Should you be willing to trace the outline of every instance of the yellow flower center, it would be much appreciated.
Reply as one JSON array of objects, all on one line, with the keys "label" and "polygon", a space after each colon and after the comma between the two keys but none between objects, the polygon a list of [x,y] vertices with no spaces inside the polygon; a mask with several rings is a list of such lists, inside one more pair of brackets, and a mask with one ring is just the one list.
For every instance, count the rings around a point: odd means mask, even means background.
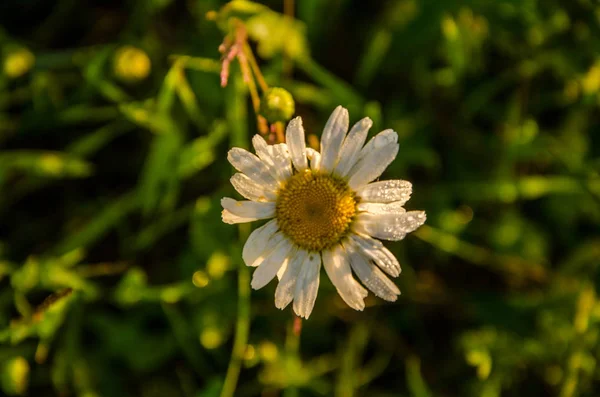
[{"label": "yellow flower center", "polygon": [[352,221],[356,213],[357,200],[345,181],[339,178],[306,170],[292,176],[279,191],[276,206],[276,217],[280,230],[299,247],[311,251],[319,251],[329,248],[338,242],[348,233]]}]

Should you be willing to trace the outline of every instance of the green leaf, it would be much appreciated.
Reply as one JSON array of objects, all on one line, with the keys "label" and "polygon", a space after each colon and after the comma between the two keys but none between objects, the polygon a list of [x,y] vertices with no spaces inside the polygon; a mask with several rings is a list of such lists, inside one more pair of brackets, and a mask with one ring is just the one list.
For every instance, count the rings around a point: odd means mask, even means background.
[{"label": "green leaf", "polygon": [[91,164],[73,155],[59,152],[24,150],[8,151],[0,152],[0,169],[13,172],[19,172],[34,176],[38,176],[50,178],[80,178],[90,176],[94,167]]}]

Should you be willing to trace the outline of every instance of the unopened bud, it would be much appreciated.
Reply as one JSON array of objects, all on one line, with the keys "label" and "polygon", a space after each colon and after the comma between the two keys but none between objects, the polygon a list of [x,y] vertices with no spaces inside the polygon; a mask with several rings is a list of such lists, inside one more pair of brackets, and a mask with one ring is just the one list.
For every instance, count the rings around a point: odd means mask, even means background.
[{"label": "unopened bud", "polygon": [[28,49],[22,48],[9,53],[4,60],[3,68],[5,75],[11,78],[17,78],[22,76],[29,72],[33,66],[35,62],[35,56]]},{"label": "unopened bud", "polygon": [[123,46],[116,51],[113,61],[113,69],[116,76],[124,81],[131,82],[141,81],[149,75],[151,68],[151,61],[147,54],[141,49],[131,46]]},{"label": "unopened bud", "polygon": [[5,361],[1,367],[0,380],[1,389],[10,395],[25,395],[28,386],[29,374],[30,369],[29,364],[25,358],[19,356]]},{"label": "unopened bud", "polygon": [[279,122],[286,122],[291,119],[295,112],[295,103],[291,94],[285,89],[278,87],[268,89],[264,94],[261,101],[260,112],[270,123]]}]

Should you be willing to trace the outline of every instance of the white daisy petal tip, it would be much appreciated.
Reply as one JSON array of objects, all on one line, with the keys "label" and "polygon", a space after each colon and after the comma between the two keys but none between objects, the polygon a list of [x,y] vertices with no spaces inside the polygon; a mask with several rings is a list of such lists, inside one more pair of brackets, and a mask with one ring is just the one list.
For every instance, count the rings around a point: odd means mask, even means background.
[{"label": "white daisy petal tip", "polygon": [[322,133],[320,145],[321,147],[321,169],[326,172],[329,173],[333,171],[338,161],[341,148],[349,126],[349,114],[347,109],[339,105],[332,113],[327,122]]},{"label": "white daisy petal tip", "polygon": [[417,210],[413,211],[406,212],[406,217],[407,227],[413,229],[409,232],[415,231],[425,223],[427,218],[426,212],[421,210]]},{"label": "white daisy petal tip", "polygon": [[350,170],[348,184],[353,189],[357,189],[378,178],[387,168],[396,157],[399,150],[399,144],[391,142],[378,147],[374,148],[357,162],[355,166]]},{"label": "white daisy petal tip", "polygon": [[222,219],[223,222],[229,224],[234,224],[239,222],[236,222],[236,217],[227,210],[223,209],[221,213]]},{"label": "white daisy petal tip", "polygon": [[294,166],[297,171],[302,171],[308,168],[307,155],[307,151],[305,139],[305,135],[301,117],[299,116],[290,121],[286,129],[286,140],[289,150],[291,159]]},{"label": "white daisy petal tip", "polygon": [[270,218],[275,215],[275,202],[269,202],[243,201],[237,201],[227,197],[221,199],[221,206],[230,213],[241,218],[249,219],[250,221],[254,220]]},{"label": "white daisy petal tip", "polygon": [[321,256],[322,255],[309,253],[300,270],[296,282],[293,301],[293,311],[299,316],[308,319],[314,307],[320,282]]},{"label": "white daisy petal tip", "polygon": [[380,139],[379,140],[375,142],[375,148],[380,148],[389,144],[396,143],[398,142],[398,136],[397,132],[391,129],[387,129],[379,133],[378,135]]},{"label": "white daisy petal tip", "polygon": [[358,189],[357,190],[357,195],[365,202],[380,203],[401,202],[401,205],[405,203],[410,199],[412,192],[412,185],[410,182],[402,180],[386,180],[368,184]]},{"label": "white daisy petal tip", "polygon": [[362,128],[369,129],[372,127],[373,123],[372,119],[369,117],[364,117],[363,119],[359,120],[359,122]]},{"label": "white daisy petal tip", "polygon": [[359,157],[361,149],[363,146],[367,136],[368,132],[372,125],[372,119],[365,117],[354,125],[344,140],[344,141],[340,150],[338,162],[334,171],[337,176],[345,177],[353,166],[355,165]]},{"label": "white daisy petal tip", "polygon": [[288,260],[289,260],[288,255],[293,248],[291,244],[288,240],[284,239],[277,244],[277,245],[265,258],[263,262],[259,264],[253,274],[251,282],[251,287],[256,290],[260,289],[269,283],[276,275],[281,266]]},{"label": "white daisy petal tip", "polygon": [[[288,124],[286,131],[286,134],[289,132],[291,135],[298,133],[299,129],[303,127],[302,120],[301,116],[297,116],[293,118],[292,118]],[[288,137],[286,136],[286,140]]]}]

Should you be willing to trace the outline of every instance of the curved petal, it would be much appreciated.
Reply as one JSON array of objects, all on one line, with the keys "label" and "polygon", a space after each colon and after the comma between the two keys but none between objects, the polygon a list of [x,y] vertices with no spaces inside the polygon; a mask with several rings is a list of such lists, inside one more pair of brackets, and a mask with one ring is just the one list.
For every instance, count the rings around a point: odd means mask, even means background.
[{"label": "curved petal", "polygon": [[245,198],[254,201],[262,202],[269,201],[276,201],[276,193],[275,191],[256,182],[243,173],[235,173],[230,179],[230,181],[237,192]]},{"label": "curved petal", "polygon": [[252,139],[252,143],[258,156],[267,167],[268,171],[273,178],[280,183],[282,183],[290,177],[292,173],[291,164],[291,160],[288,149],[286,144],[282,143],[274,145],[268,145],[262,136],[257,134]]},{"label": "curved petal", "polygon": [[377,202],[382,203],[397,202],[406,203],[410,198],[412,191],[412,185],[410,182],[402,180],[387,180],[368,184],[357,189],[357,196],[361,198],[365,202]]},{"label": "curved petal", "polygon": [[358,159],[360,151],[365,142],[369,130],[373,123],[371,119],[367,117],[365,117],[354,125],[344,140],[339,156],[339,160],[334,171],[336,175],[343,177],[347,175],[350,170],[355,164]]},{"label": "curved petal", "polygon": [[332,172],[337,162],[341,146],[348,129],[349,123],[349,117],[347,109],[343,108],[342,106],[338,106],[333,112],[329,118],[326,124],[321,137],[321,154],[322,158],[321,165],[321,169],[328,173]]},{"label": "curved petal", "polygon": [[236,215],[225,209],[221,212],[223,222],[228,224],[232,224],[247,223],[255,221],[257,219],[253,218],[243,217]]},{"label": "curved petal", "polygon": [[242,258],[247,266],[255,266],[261,263],[264,258],[270,251],[284,236],[282,233],[278,233],[278,225],[275,219],[273,219],[262,226],[254,230],[247,239],[242,252]]},{"label": "curved petal", "polygon": [[349,178],[348,185],[353,189],[358,188],[370,182],[379,177],[388,166],[395,158],[398,152],[399,146],[397,143],[391,143],[388,145],[374,149],[364,157],[357,162],[357,163],[348,174]]},{"label": "curved petal", "polygon": [[267,166],[255,155],[242,148],[232,148],[228,153],[228,160],[234,168],[243,173],[259,184],[274,190],[278,187],[276,180],[271,175]]},{"label": "curved petal", "polygon": [[287,239],[283,239],[277,245],[266,257],[262,263],[257,268],[254,272],[251,283],[252,289],[259,289],[263,287],[267,284],[274,278],[281,266],[289,260],[288,254],[289,254],[292,248],[292,244]]},{"label": "curved petal", "polygon": [[315,301],[317,296],[320,279],[319,276],[321,265],[321,257],[319,253],[310,252],[308,255],[302,266],[297,278],[295,287],[293,308],[295,313],[299,316],[308,319],[313,309]]},{"label": "curved petal", "polygon": [[359,213],[354,226],[354,230],[359,233],[369,235],[377,238],[395,241],[401,240],[409,233],[415,230],[423,224],[426,220],[426,215],[424,211],[411,211],[398,215],[380,214],[376,215],[367,213]]},{"label": "curved petal", "polygon": [[280,182],[285,182],[288,178],[292,176],[292,162],[291,158],[287,144],[283,143],[278,143],[280,144],[270,145],[269,148],[272,155],[274,164],[278,173]]},{"label": "curved petal", "polygon": [[[287,269],[288,265],[288,261],[281,266],[276,275],[277,275],[278,281],[282,278],[284,274]],[[293,249],[295,252],[295,247]],[[292,253],[289,254],[292,255]]]},{"label": "curved petal", "polygon": [[367,236],[354,234],[350,236],[354,242],[360,249],[364,253],[381,269],[392,277],[397,277],[401,272],[401,268],[397,259],[380,241]]},{"label": "curved petal", "polygon": [[319,152],[311,148],[307,148],[307,158],[311,160],[310,162],[311,170],[315,171],[319,171],[321,168],[321,156]]},{"label": "curved petal", "polygon": [[364,299],[368,294],[367,290],[364,288],[353,278],[345,249],[339,244],[330,250],[326,250],[322,252],[324,267],[328,276],[336,288],[338,293],[345,303],[352,308],[361,311],[365,308]]},{"label": "curved petal", "polygon": [[396,132],[391,129],[387,129],[380,132],[369,141],[362,149],[359,154],[359,160],[365,157],[375,150],[380,149],[394,143],[398,143],[398,136]]},{"label": "curved petal", "polygon": [[221,199],[221,204],[224,209],[235,216],[242,218],[254,220],[272,218],[275,214],[275,203],[273,202],[238,201],[227,197]]},{"label": "curved petal", "polygon": [[377,296],[388,301],[393,301],[397,300],[397,296],[400,295],[400,291],[396,285],[377,267],[363,254],[351,239],[343,244],[346,248],[352,269],[365,286]]},{"label": "curved petal", "polygon": [[396,215],[405,213],[406,211],[403,206],[404,202],[398,201],[397,202],[387,203],[360,202],[357,207],[359,211],[368,212],[372,214],[396,214]]},{"label": "curved petal", "polygon": [[284,309],[293,299],[298,276],[302,267],[308,256],[308,252],[302,249],[298,249],[295,253],[291,255],[291,259],[287,264],[286,268],[277,286],[275,294],[275,306],[280,309]]},{"label": "curved petal", "polygon": [[303,129],[302,120],[299,116],[290,121],[286,130],[286,140],[293,164],[297,171],[302,171],[308,168],[304,127]]}]

